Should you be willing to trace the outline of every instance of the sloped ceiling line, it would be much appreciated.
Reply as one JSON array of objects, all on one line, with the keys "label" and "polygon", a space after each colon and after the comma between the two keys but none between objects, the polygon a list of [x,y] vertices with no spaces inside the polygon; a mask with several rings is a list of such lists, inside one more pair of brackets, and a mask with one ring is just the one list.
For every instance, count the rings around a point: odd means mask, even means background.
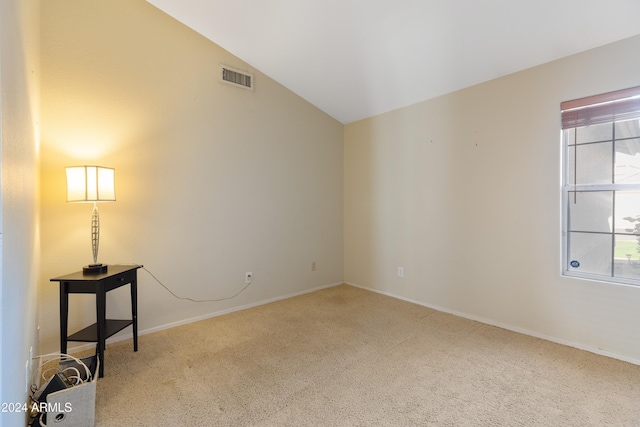
[{"label": "sloped ceiling line", "polygon": [[342,123],[349,123],[419,102],[531,67],[639,34],[640,1],[634,0],[540,0],[536,1],[506,0],[263,0],[146,0],[158,8],[201,34],[302,97]]}]

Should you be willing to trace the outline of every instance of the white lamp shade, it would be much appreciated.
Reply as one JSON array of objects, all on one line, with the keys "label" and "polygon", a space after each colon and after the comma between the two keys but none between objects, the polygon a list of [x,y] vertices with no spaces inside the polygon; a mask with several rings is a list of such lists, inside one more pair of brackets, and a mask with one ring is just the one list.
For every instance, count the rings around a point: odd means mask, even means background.
[{"label": "white lamp shade", "polygon": [[86,202],[115,201],[115,169],[97,166],[76,166],[76,167],[66,167],[67,187],[67,202]]}]

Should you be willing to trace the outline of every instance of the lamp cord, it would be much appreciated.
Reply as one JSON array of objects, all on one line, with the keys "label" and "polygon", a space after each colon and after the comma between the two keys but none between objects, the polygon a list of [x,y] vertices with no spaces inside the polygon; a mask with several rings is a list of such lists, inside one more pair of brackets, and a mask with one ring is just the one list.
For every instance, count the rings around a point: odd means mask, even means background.
[{"label": "lamp cord", "polygon": [[[238,296],[250,286],[252,282],[248,283],[241,289],[235,294],[229,297],[222,298],[216,299],[203,299],[201,300],[188,297],[182,297],[176,294],[168,287],[161,281],[150,271],[146,267],[142,266],[140,267],[144,270],[160,285],[174,297],[177,299],[186,300],[196,303],[211,302],[218,302],[232,299]],[[122,264],[110,264],[113,265],[124,265]]]},{"label": "lamp cord", "polygon": [[247,284],[235,294],[229,297],[222,298],[216,299],[204,299],[200,300],[187,297],[182,297],[177,295],[163,283],[152,273],[145,267],[143,265],[142,268],[144,270],[159,284],[173,296],[178,299],[191,301],[195,303],[210,302],[218,302],[232,299],[236,297],[244,291],[250,286],[252,282]]}]

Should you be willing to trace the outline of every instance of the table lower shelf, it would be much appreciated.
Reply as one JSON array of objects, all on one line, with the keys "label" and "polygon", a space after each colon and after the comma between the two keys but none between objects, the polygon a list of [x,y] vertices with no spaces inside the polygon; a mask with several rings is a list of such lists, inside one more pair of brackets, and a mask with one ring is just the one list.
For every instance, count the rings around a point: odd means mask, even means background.
[{"label": "table lower shelf", "polygon": [[[90,342],[98,342],[97,331],[97,322],[67,337],[67,341]],[[124,320],[106,319],[106,330],[105,339],[115,334],[128,326],[133,324],[133,320]]]}]

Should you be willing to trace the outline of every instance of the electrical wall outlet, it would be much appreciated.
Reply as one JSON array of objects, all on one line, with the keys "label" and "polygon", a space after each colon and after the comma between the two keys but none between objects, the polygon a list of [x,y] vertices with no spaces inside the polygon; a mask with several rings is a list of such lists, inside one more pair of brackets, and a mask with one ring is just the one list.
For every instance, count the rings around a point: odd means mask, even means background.
[{"label": "electrical wall outlet", "polygon": [[245,282],[246,284],[250,284],[252,281],[252,272],[246,272],[245,275]]},{"label": "electrical wall outlet", "polygon": [[316,271],[316,263],[314,260],[311,264],[311,271]]},{"label": "electrical wall outlet", "polygon": [[404,276],[404,268],[402,267],[398,267],[397,270],[397,276],[401,278],[405,277]]}]

